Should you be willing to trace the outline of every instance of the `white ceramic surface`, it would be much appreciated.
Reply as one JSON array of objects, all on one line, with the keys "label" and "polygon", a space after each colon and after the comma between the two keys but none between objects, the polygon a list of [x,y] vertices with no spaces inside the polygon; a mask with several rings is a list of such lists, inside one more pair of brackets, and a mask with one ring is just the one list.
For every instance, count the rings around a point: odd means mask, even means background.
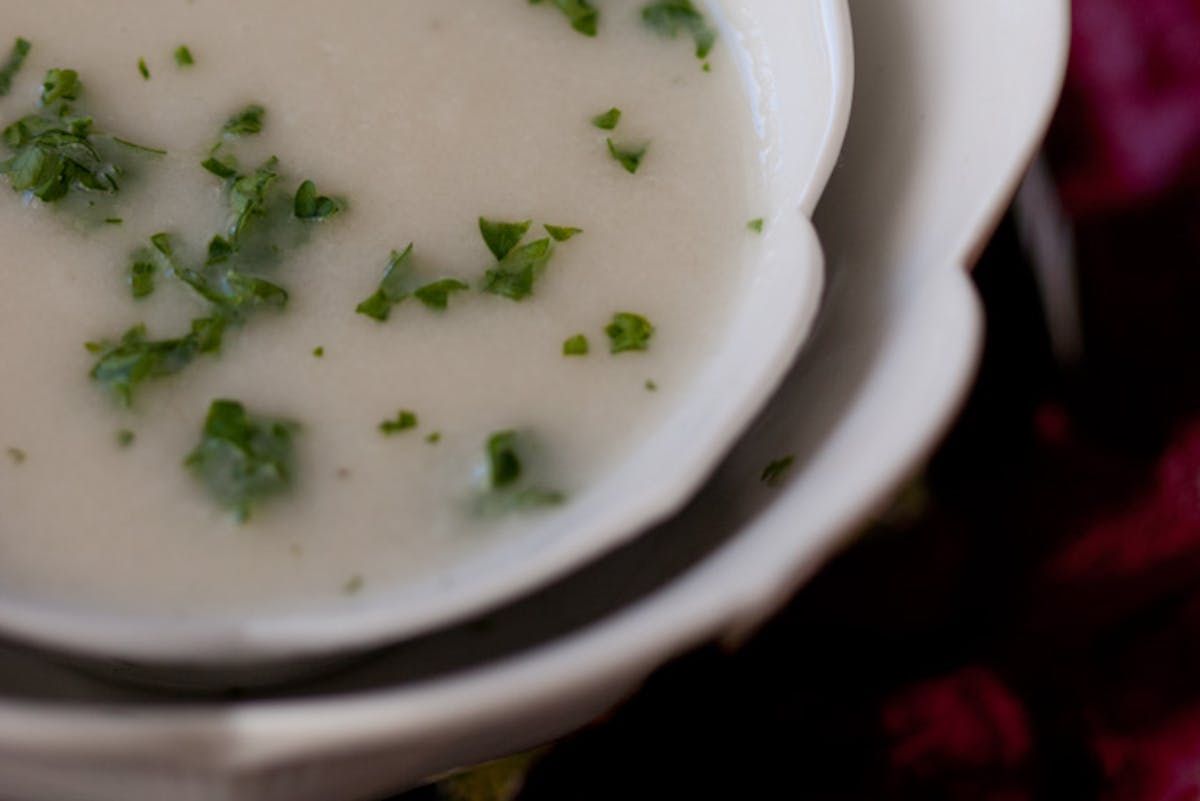
[{"label": "white ceramic surface", "polygon": [[[475,623],[381,655],[352,672],[262,698],[202,703],[126,692],[100,684],[15,649],[0,653],[0,790],[10,801],[106,801],[110,799],[245,799],[290,801],[367,799],[441,771],[530,746],[579,726],[631,692],[657,665],[692,645],[721,635],[735,637],[760,621],[828,556],[928,451],[948,422],[974,371],[981,317],[964,268],[1007,200],[1047,120],[1066,58],[1067,0],[850,0],[858,50],[856,104],[847,150],[816,220],[831,259],[833,278],[822,320],[805,356],[754,431],[685,514],[612,557],[531,598]],[[799,460],[788,486],[769,492],[756,482],[763,463],[787,451]]]},{"label": "white ceramic surface", "polygon": [[121,615],[64,604],[34,603],[0,594],[0,630],[42,646],[82,655],[169,666],[180,664],[212,667],[213,682],[229,676],[247,678],[256,670],[260,680],[309,670],[328,655],[376,647],[476,614],[536,588],[637,536],[651,525],[677,512],[709,475],[777,389],[814,322],[823,286],[823,259],[810,217],[841,150],[850,108],[852,49],[846,0],[807,0],[795,4],[770,0],[737,0],[723,4],[714,19],[745,78],[748,113],[753,113],[766,194],[760,200],[767,220],[753,277],[731,306],[731,319],[719,347],[708,354],[683,403],[608,476],[550,515],[535,517],[520,535],[479,552],[451,568],[395,588],[372,587],[357,598],[257,614],[236,613],[183,617],[148,607],[143,615]]}]

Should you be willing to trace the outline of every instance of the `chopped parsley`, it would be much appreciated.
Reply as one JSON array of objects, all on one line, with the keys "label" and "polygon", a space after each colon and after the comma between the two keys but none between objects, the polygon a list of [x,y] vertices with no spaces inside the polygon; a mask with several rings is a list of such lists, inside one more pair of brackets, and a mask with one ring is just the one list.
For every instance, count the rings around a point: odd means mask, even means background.
[{"label": "chopped parsley", "polygon": [[582,334],[578,334],[567,339],[563,344],[562,352],[564,356],[582,356],[589,354],[589,343],[587,337]]},{"label": "chopped parsley", "polygon": [[513,249],[517,246],[528,231],[532,224],[532,220],[517,223],[497,222],[479,217],[479,227],[486,245],[498,261],[504,260]]},{"label": "chopped parsley", "polygon": [[12,157],[0,162],[0,175],[5,175],[14,191],[28,193],[47,203],[59,200],[72,191],[113,193],[119,190],[120,167],[106,158],[99,148],[98,140],[107,139],[131,149],[159,155],[166,152],[141,146],[120,138],[95,132],[91,117],[74,115],[72,105],[82,94],[82,85],[77,72],[67,69],[50,69],[42,84],[37,113],[31,114],[7,126],[2,133],[3,142],[12,152]]},{"label": "chopped parsley", "polygon": [[761,234],[763,231],[765,222],[763,218],[758,218],[751,221],[747,224],[747,228],[752,232]]},{"label": "chopped parsley", "polygon": [[[41,89],[40,104],[43,108],[49,108],[60,102],[67,103],[77,101],[82,92],[82,84],[76,71],[71,69],[56,68],[48,70]],[[70,111],[60,109],[60,117],[65,111]]]},{"label": "chopped parsley", "polygon": [[427,307],[436,310],[445,310],[448,305],[448,300],[451,293],[469,289],[468,285],[456,279],[442,279],[418,288],[412,292],[413,296]]},{"label": "chopped parsley", "polygon": [[157,270],[156,263],[137,256],[131,265],[129,273],[129,280],[132,296],[137,300],[151,295],[155,288],[155,278]]},{"label": "chopped parsley", "polygon": [[365,580],[363,576],[359,575],[353,575],[343,586],[343,593],[350,596],[356,595],[362,592],[365,586]]},{"label": "chopped parsley", "polygon": [[[203,166],[227,181],[226,189],[229,206],[229,222],[225,230],[210,239],[204,264],[194,268],[178,261],[170,235],[162,233],[151,236],[151,246],[134,253],[128,280],[135,299],[151,295],[160,274],[181,281],[212,307],[208,316],[193,320],[189,333],[172,339],[150,340],[143,325],[133,327],[116,342],[89,343],[87,347],[98,358],[89,375],[106,388],[124,405],[131,405],[137,389],[144,381],[176,375],[199,355],[219,351],[227,329],[262,308],[283,308],[289,301],[289,292],[279,284],[247,272],[248,266],[277,259],[282,248],[274,241],[257,236],[259,219],[271,225],[283,224],[294,201],[283,192],[272,191],[279,179],[278,160],[273,157],[247,176],[237,174],[234,158],[213,156]],[[228,121],[225,129],[235,134],[261,126],[261,107],[252,107]],[[44,96],[76,97],[78,85],[66,72],[47,80]],[[315,197],[318,215],[324,211],[321,197]],[[263,224],[263,231],[276,230]],[[296,236],[290,245],[303,240]],[[257,234],[248,244],[249,234]]]},{"label": "chopped parsley", "polygon": [[376,292],[357,306],[356,312],[382,322],[388,320],[392,307],[408,298],[413,247],[411,242],[403,252],[392,251],[382,279]]},{"label": "chopped parsley", "polygon": [[225,324],[219,318],[192,321],[193,330],[185,337],[163,340],[148,340],[145,325],[139,325],[129,329],[117,343],[98,342],[88,343],[87,349],[99,358],[89,374],[91,378],[107,388],[123,406],[131,406],[136,389],[146,380],[161,378],[177,374],[192,362],[197,354],[211,352],[219,347]]},{"label": "chopped parsley", "polygon": [[231,242],[221,235],[215,235],[207,247],[207,254],[205,264],[210,266],[224,263],[235,255],[235,250]]},{"label": "chopped parsley", "polygon": [[214,156],[207,159],[201,164],[203,168],[220,178],[226,180],[236,177],[238,173],[236,167],[230,160],[221,160]]},{"label": "chopped parsley", "polygon": [[120,225],[124,222],[122,218],[116,217],[105,218],[104,222],[105,224],[114,225]]},{"label": "chopped parsley", "polygon": [[188,46],[182,44],[174,52],[174,60],[179,67],[186,67],[194,65],[194,58]]},{"label": "chopped parsley", "polygon": [[615,107],[605,112],[592,118],[592,124],[597,128],[602,130],[611,131],[615,129],[620,121],[622,114],[620,109]]},{"label": "chopped parsley", "polygon": [[150,80],[151,76],[149,69],[144,58],[139,58],[137,66],[138,67],[138,71],[144,80]]},{"label": "chopped parsley", "polygon": [[309,221],[323,221],[336,214],[342,210],[342,204],[329,197],[318,195],[315,183],[310,180],[306,180],[300,186],[295,195],[293,206],[293,213],[299,219]]},{"label": "chopped parsley", "polygon": [[6,450],[7,455],[14,464],[19,466],[25,463],[28,457],[25,451],[16,447],[8,447]]},{"label": "chopped parsley", "polygon": [[325,353],[325,349],[323,346],[319,346],[313,349],[312,354],[314,357],[319,359],[324,357]]},{"label": "chopped parsley", "polygon": [[508,430],[492,434],[488,440],[486,447],[488,462],[488,487],[494,490],[509,487],[518,481],[522,472],[522,465],[516,451],[516,431]]},{"label": "chopped parsley", "polygon": [[114,142],[122,146],[148,154],[159,156],[167,155],[167,150],[145,146],[114,136],[108,137]]},{"label": "chopped parsley", "polygon": [[695,43],[696,58],[703,59],[710,53],[716,41],[717,32],[709,26],[701,12],[695,8],[691,0],[657,0],[644,6],[642,13],[642,19],[645,25],[659,35],[668,38],[675,38],[682,32],[690,33]]},{"label": "chopped parsley", "polygon": [[789,455],[776,460],[767,465],[762,472],[760,479],[763,483],[773,487],[780,485],[795,463],[795,457]]},{"label": "chopped parsley", "polygon": [[71,116],[70,103],[78,97],[81,87],[74,70],[55,70],[48,71],[41,93],[41,113],[27,116],[3,129],[3,141],[14,153],[11,158],[0,163],[0,174],[7,175],[11,187],[17,192],[28,192],[44,202],[57,201],[73,190],[113,193],[118,190],[119,168],[105,159],[97,149],[91,118]]},{"label": "chopped parsley", "polygon": [[285,307],[289,299],[288,292],[280,286],[269,281],[242,273],[234,269],[228,269],[216,275],[205,274],[189,268],[179,268],[174,274],[203,298],[215,306],[220,315],[231,321],[240,321],[251,311],[264,306]]},{"label": "chopped parsley", "polygon": [[216,400],[210,406],[199,445],[189,454],[184,463],[205,486],[214,499],[231,510],[239,522],[245,522],[257,502],[291,488],[294,456],[293,435],[298,426],[290,422],[256,419],[249,416],[241,403],[230,400]]},{"label": "chopped parsley", "polygon": [[227,120],[221,131],[223,139],[229,139],[254,135],[261,133],[264,127],[265,108],[258,104],[251,104],[236,113]]},{"label": "chopped parsley", "polygon": [[12,83],[22,66],[32,47],[31,43],[24,38],[18,37],[15,41],[12,49],[6,61],[0,68],[0,97],[6,96],[11,90]]},{"label": "chopped parsley", "polygon": [[606,327],[606,332],[610,339],[610,353],[615,354],[630,351],[644,351],[648,350],[650,340],[655,332],[655,328],[646,318],[636,314],[622,312],[615,314],[611,323]]},{"label": "chopped parsley", "polygon": [[271,157],[253,173],[237,177],[229,188],[229,196],[232,218],[228,228],[228,237],[231,244],[236,248],[252,222],[266,216],[268,208],[268,192],[279,177],[277,157]]},{"label": "chopped parsley", "polygon": [[649,392],[657,392],[659,388],[656,382],[648,379],[644,385],[645,389]]},{"label": "chopped parsley", "polygon": [[515,249],[502,259],[496,267],[486,272],[483,287],[484,291],[519,301],[533,294],[533,284],[545,269],[553,252],[550,238],[544,238]]},{"label": "chopped parsley", "polygon": [[437,432],[435,431],[426,436],[425,441],[430,444],[436,444],[440,442],[442,438],[441,432]]},{"label": "chopped parsley", "polygon": [[486,271],[482,287],[482,291],[519,301],[533,294],[533,288],[536,281],[544,271],[554,251],[552,240],[566,241],[582,230],[555,226],[545,226],[550,237],[539,239],[522,246],[518,245],[531,226],[533,221],[514,222],[496,222],[480,217],[479,222],[480,230],[486,245],[498,261],[496,266]]},{"label": "chopped parsley", "polygon": [[566,497],[560,492],[522,485],[523,464],[518,453],[519,437],[516,431],[508,430],[491,434],[486,445],[487,469],[487,488],[490,492],[481,500],[480,509],[486,513],[492,513],[562,504]]},{"label": "chopped parsley", "polygon": [[389,436],[409,430],[414,429],[418,426],[418,417],[414,412],[403,410],[399,412],[394,420],[386,420],[377,427],[384,435]]},{"label": "chopped parsley", "polygon": [[606,141],[610,155],[627,171],[631,174],[636,174],[649,147],[632,148],[619,146],[609,137]]},{"label": "chopped parsley", "polygon": [[[582,34],[591,37],[596,37],[598,29],[599,11],[586,0],[551,0],[552,4],[558,7],[567,18],[573,29]],[[544,0],[530,0],[530,4],[535,5],[541,4]]]},{"label": "chopped parsley", "polygon": [[[169,234],[159,233],[150,238],[154,250],[139,252],[138,262],[150,262],[155,259],[163,263],[168,273],[178,279],[215,307],[218,316],[227,321],[241,321],[251,311],[263,306],[284,307],[289,298],[286,290],[270,281],[245,274],[233,268],[200,271],[177,264]],[[209,245],[206,268],[224,262],[232,252],[230,244],[218,235]],[[152,282],[154,271],[140,268],[140,272],[148,273]]]},{"label": "chopped parsley", "polygon": [[127,429],[118,430],[116,437],[117,443],[121,448],[128,448],[134,443],[136,436],[132,430]]},{"label": "chopped parsley", "polygon": [[156,277],[160,266],[169,274],[175,274],[174,254],[169,234],[159,233],[151,236],[151,248],[144,248],[135,253],[129,272],[129,281],[132,295],[136,300],[146,297],[154,292],[156,285]]},{"label": "chopped parsley", "polygon": [[575,227],[564,227],[545,224],[544,228],[556,242],[564,242],[568,241],[577,235],[583,233],[582,229]]}]

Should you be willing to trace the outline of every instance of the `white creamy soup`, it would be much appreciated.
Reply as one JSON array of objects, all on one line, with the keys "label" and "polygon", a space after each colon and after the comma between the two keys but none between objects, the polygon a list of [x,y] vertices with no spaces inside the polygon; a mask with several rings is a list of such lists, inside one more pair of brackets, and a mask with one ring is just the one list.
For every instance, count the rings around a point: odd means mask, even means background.
[{"label": "white creamy soup", "polygon": [[[700,59],[718,9],[668,2],[657,21],[680,35],[666,38],[643,18],[647,0],[598,1],[597,35],[551,0],[237,0],[40,0],[5,5],[0,49],[21,36],[32,45],[0,101],[0,125],[37,117],[0,146],[8,171],[0,181],[0,586],[6,596],[99,608],[195,614],[327,603],[423,580],[553,517],[622,463],[685,397],[751,274],[763,178],[732,43],[721,39]],[[59,139],[37,139],[39,125],[77,135],[101,156],[95,164]]]}]

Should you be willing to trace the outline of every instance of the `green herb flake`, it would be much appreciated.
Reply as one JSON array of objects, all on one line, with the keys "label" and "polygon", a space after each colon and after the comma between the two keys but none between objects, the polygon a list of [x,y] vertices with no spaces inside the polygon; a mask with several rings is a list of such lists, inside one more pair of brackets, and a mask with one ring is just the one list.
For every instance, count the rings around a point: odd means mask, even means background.
[{"label": "green herb flake", "polygon": [[174,59],[176,64],[180,67],[186,67],[193,66],[195,62],[189,47],[185,45],[180,45],[174,52]]},{"label": "green herb flake", "polygon": [[122,429],[116,433],[116,440],[119,447],[124,448],[128,448],[134,443],[136,436],[134,432],[128,429]]},{"label": "green herb flake", "polygon": [[365,587],[365,580],[363,576],[359,575],[354,575],[344,583],[342,590],[343,594],[350,596],[357,595],[361,593]]},{"label": "green herb flake", "polygon": [[606,327],[606,332],[610,339],[610,353],[615,354],[631,351],[646,351],[649,347],[649,342],[655,332],[655,328],[646,318],[636,314],[622,312],[615,314],[611,323]]},{"label": "green herb flake", "polygon": [[210,276],[189,268],[178,268],[174,274],[203,298],[215,306],[222,317],[235,321],[244,319],[249,312],[265,306],[286,307],[290,295],[284,288],[267,280],[247,275],[231,268],[220,275]]},{"label": "green herb flake", "polygon": [[22,465],[27,461],[28,457],[25,451],[16,447],[6,447],[6,453],[14,465]]},{"label": "green herb flake", "polygon": [[392,251],[382,279],[376,292],[357,306],[356,312],[381,322],[388,320],[392,307],[403,301],[409,294],[408,288],[411,278],[413,244],[411,242],[403,252]]},{"label": "green herb flake", "polygon": [[648,379],[644,385],[646,391],[651,392],[657,392],[659,388],[656,382]]},{"label": "green herb flake", "polygon": [[587,337],[582,334],[578,334],[567,339],[563,344],[562,352],[564,356],[583,356],[589,354],[589,343]]},{"label": "green herb flake", "polygon": [[325,355],[325,349],[323,346],[319,346],[313,349],[312,354],[315,358],[322,359]]},{"label": "green herb flake", "polygon": [[201,163],[202,167],[223,180],[227,180],[236,177],[237,173],[236,165],[229,159],[221,160],[214,156],[207,159]]},{"label": "green herb flake", "polygon": [[442,440],[442,436],[441,432],[437,432],[435,431],[426,436],[425,441],[430,444],[438,444]]},{"label": "green herb flake", "polygon": [[342,210],[342,204],[327,196],[318,195],[315,183],[309,179],[301,184],[296,193],[293,205],[293,213],[296,218],[307,221],[323,221],[333,216]]},{"label": "green herb flake", "polygon": [[582,229],[575,227],[569,227],[555,226],[547,224],[543,226],[547,232],[555,241],[560,243],[568,241],[577,235],[583,233]]},{"label": "green herb flake", "polygon": [[405,410],[398,412],[397,417],[393,420],[386,420],[377,427],[385,436],[389,436],[406,431],[417,428],[419,423],[417,415],[413,412]]},{"label": "green herb flake", "polygon": [[765,222],[763,218],[758,218],[749,222],[747,225],[748,230],[759,234],[763,233]]},{"label": "green herb flake", "polygon": [[151,76],[149,69],[144,58],[139,58],[137,65],[138,71],[144,80],[150,80]]},{"label": "green herb flake", "polygon": [[157,148],[141,145],[119,137],[113,136],[108,136],[112,141],[124,147],[138,151],[145,154],[160,156],[167,156],[168,150]]},{"label": "green herb flake", "polygon": [[129,272],[129,282],[133,298],[140,299],[148,296],[154,292],[157,266],[154,262],[141,258],[136,258],[131,265]]},{"label": "green herb flake", "polygon": [[522,465],[516,450],[517,435],[515,431],[509,430],[495,433],[489,437],[486,448],[488,463],[488,484],[490,489],[496,490],[511,486],[519,480],[522,472]]},{"label": "green herb flake", "polygon": [[231,400],[215,400],[210,407],[199,444],[183,462],[203,484],[215,500],[232,511],[239,522],[245,523],[257,502],[291,488],[294,456],[293,435],[297,428],[292,422],[252,419],[241,403]]},{"label": "green herb flake", "polygon": [[[574,30],[586,36],[595,37],[598,31],[599,11],[584,0],[551,0],[552,4],[558,7],[567,18]],[[540,5],[544,0],[530,0],[530,5]]]},{"label": "green herb flake", "polygon": [[11,90],[12,83],[19,72],[32,47],[31,43],[24,38],[18,37],[15,41],[12,49],[7,59],[0,68],[0,97],[6,96]]},{"label": "green herb flake", "polygon": [[705,59],[716,42],[717,32],[709,26],[700,11],[696,9],[691,0],[657,0],[644,6],[642,13],[643,23],[651,30],[664,38],[675,38],[682,32],[690,33],[695,43],[696,58]]},{"label": "green herb flake", "polygon": [[788,473],[794,465],[795,461],[795,457],[789,455],[773,461],[765,467],[761,474],[760,479],[764,484],[773,487],[779,486],[783,481]]},{"label": "green herb flake", "polygon": [[148,340],[145,325],[138,325],[127,331],[117,343],[88,343],[87,349],[99,358],[89,374],[91,378],[109,390],[123,406],[132,406],[135,391],[144,381],[174,375],[191,363],[197,353],[205,352],[201,344],[211,344],[211,338],[203,338],[194,332],[182,338],[154,341]]},{"label": "green herb flake", "polygon": [[76,101],[82,92],[82,85],[77,71],[70,69],[55,68],[48,71],[42,85],[39,102],[43,108],[51,107],[58,103],[68,103]]},{"label": "green herb flake", "polygon": [[636,174],[649,147],[632,148],[619,146],[610,138],[606,140],[609,152],[613,159],[620,163],[623,168],[631,174]]},{"label": "green herb flake", "polygon": [[533,294],[533,285],[544,271],[553,253],[551,239],[544,238],[520,247],[508,253],[494,269],[490,269],[486,272],[482,291],[519,301]]},{"label": "green herb flake", "polygon": [[271,157],[252,174],[236,177],[229,189],[229,199],[232,215],[232,219],[228,228],[228,238],[236,249],[242,239],[252,222],[266,216],[268,205],[268,192],[279,177],[277,158]]},{"label": "green herb flake", "polygon": [[258,104],[251,104],[236,113],[227,120],[222,129],[222,136],[227,139],[255,135],[261,133],[264,127],[265,108]]},{"label": "green herb flake", "polygon": [[479,221],[479,228],[486,245],[498,261],[503,261],[518,244],[528,231],[532,224],[531,220],[515,223],[491,221],[480,216]]},{"label": "green herb flake", "polygon": [[209,266],[221,264],[227,261],[234,255],[235,251],[233,244],[223,236],[215,235],[208,245],[205,264]]},{"label": "green herb flake", "polygon": [[592,118],[592,125],[601,130],[612,131],[617,127],[620,121],[622,114],[620,109],[615,107],[603,113]]},{"label": "green herb flake", "polygon": [[523,467],[518,451],[519,445],[519,435],[513,429],[492,434],[486,443],[487,473],[487,487],[489,491],[480,501],[480,511],[485,514],[500,513],[513,510],[522,510],[562,504],[566,497],[560,492],[535,487],[521,486]]},{"label": "green herb flake", "polygon": [[705,61],[702,66],[702,71],[706,73],[712,73],[712,68],[711,63]]},{"label": "green herb flake", "polygon": [[123,218],[115,217],[106,218],[103,222],[109,225],[120,225],[124,223]]},{"label": "green herb flake", "polygon": [[26,116],[4,128],[2,139],[14,155],[0,163],[0,175],[5,175],[14,191],[27,192],[47,203],[57,201],[73,190],[111,193],[118,190],[119,168],[102,157],[94,142],[93,124],[91,118],[71,116],[71,104],[83,89],[74,70],[52,69],[46,73],[39,102],[41,113]]},{"label": "green herb flake", "polygon": [[412,295],[430,309],[439,310],[445,310],[448,305],[448,300],[451,293],[469,289],[468,285],[459,280],[451,279],[442,279],[423,286],[415,290]]}]

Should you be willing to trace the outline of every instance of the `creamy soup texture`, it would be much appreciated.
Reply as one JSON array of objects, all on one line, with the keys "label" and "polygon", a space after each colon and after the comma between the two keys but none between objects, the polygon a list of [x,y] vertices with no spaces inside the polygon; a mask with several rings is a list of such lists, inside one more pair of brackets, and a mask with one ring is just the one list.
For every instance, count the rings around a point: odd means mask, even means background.
[{"label": "creamy soup texture", "polygon": [[[23,36],[33,46],[0,105],[3,126],[34,112],[47,69],[75,69],[83,86],[72,113],[93,116],[95,129],[168,154],[155,155],[108,143],[104,151],[126,168],[117,193],[72,191],[64,200],[45,203],[0,183],[0,584],[5,595],[108,609],[200,613],[324,603],[429,577],[558,513],[548,497],[489,505],[487,440],[496,432],[515,430],[522,470],[517,489],[561,493],[566,504],[614,470],[686,395],[751,272],[762,181],[753,124],[730,42],[721,37],[703,60],[686,23],[675,40],[659,36],[642,21],[645,0],[604,0],[596,37],[582,35],[556,3],[521,0],[124,0],[120,3],[42,0],[6,6],[0,48]],[[151,341],[181,337],[212,309],[152,250],[151,236],[168,232],[176,270],[203,268],[209,241],[230,224],[228,183],[202,167],[230,116],[252,104],[262,106],[262,131],[228,139],[215,155],[246,175],[277,155],[275,191],[292,197],[303,179],[344,208],[324,221],[252,220],[255,226],[277,226],[283,246],[245,271],[287,289],[287,306],[268,305],[228,325],[219,352],[199,354],[175,374],[140,382],[128,407],[89,373],[105,350],[138,323]],[[293,421],[290,489],[255,500],[244,523],[184,460],[201,443],[206,415],[215,399],[235,399],[256,419]],[[544,225],[583,229],[554,249],[530,296],[519,300],[480,290],[497,261],[480,232],[479,217],[502,222],[533,221],[521,245],[548,238]],[[408,296],[381,322],[355,310],[378,289],[391,253],[411,244],[407,290],[445,278],[462,282],[440,311]],[[607,329],[618,312],[636,315],[654,326],[646,349],[613,354]],[[129,271],[137,253],[156,268],[153,293],[133,298]],[[612,131],[598,126],[594,118],[615,107],[622,113]],[[582,333],[587,355],[564,355],[564,343]],[[635,174],[622,165],[648,145]],[[716,28],[719,8],[697,4]]]}]

